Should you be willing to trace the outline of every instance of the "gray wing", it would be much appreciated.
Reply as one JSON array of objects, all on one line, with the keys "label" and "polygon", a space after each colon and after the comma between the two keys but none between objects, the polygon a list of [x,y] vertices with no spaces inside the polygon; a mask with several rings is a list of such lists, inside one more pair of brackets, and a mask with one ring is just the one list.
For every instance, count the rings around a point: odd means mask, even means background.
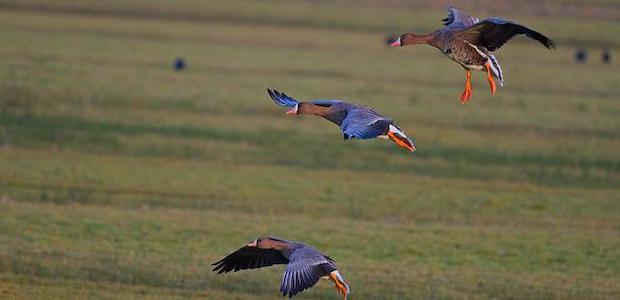
[{"label": "gray wing", "polygon": [[465,28],[470,26],[478,22],[479,20],[478,18],[470,16],[459,10],[453,7],[449,7],[448,10],[449,13],[447,17],[442,20],[445,26],[450,28],[459,29]]},{"label": "gray wing", "polygon": [[306,289],[315,285],[322,276],[327,276],[336,269],[335,265],[331,259],[325,256],[313,248],[303,245],[289,255],[289,263],[286,268],[281,283],[280,290],[284,296],[288,295],[290,298]]},{"label": "gray wing", "polygon": [[343,120],[341,126],[345,139],[355,138],[360,139],[368,139],[377,137],[377,136],[385,134],[389,125],[392,124],[392,120],[383,117],[373,110],[367,107],[358,107],[354,106],[348,109],[346,117]]}]

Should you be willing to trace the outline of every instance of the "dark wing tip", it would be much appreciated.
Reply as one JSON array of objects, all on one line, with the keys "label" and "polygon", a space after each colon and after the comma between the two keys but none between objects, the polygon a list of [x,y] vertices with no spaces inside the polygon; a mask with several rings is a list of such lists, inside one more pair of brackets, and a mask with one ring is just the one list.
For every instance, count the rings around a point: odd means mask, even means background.
[{"label": "dark wing tip", "polygon": [[268,89],[267,91],[274,102],[279,105],[285,107],[293,107],[298,104],[297,100],[275,89]]},{"label": "dark wing tip", "polygon": [[222,266],[224,264],[227,257],[224,258],[218,261],[211,264],[213,266],[218,266],[215,268],[218,268]]},{"label": "dark wing tip", "polygon": [[213,272],[217,271],[218,274],[225,273],[229,272],[232,268],[229,267],[231,267],[231,263],[227,260],[228,257],[225,258],[211,265],[215,266],[212,270]]},{"label": "dark wing tip", "polygon": [[269,95],[275,103],[281,106],[285,106],[285,104],[281,101],[280,97],[281,97],[280,93],[277,90],[273,89],[267,89]]},{"label": "dark wing tip", "polygon": [[454,21],[454,17],[453,12],[452,12],[449,7],[449,12],[448,16],[447,16],[443,19],[442,20],[444,26],[446,26],[450,24]]},{"label": "dark wing tip", "polygon": [[218,271],[218,274],[220,274],[224,271],[223,266],[224,268],[224,264],[219,264],[211,270],[214,271],[212,272]]},{"label": "dark wing tip", "polygon": [[538,32],[525,27],[527,30],[527,36],[534,39],[538,41],[542,44],[547,48],[549,49],[553,49],[557,48],[555,42],[546,36]]},{"label": "dark wing tip", "polygon": [[504,20],[500,18],[491,18],[493,23],[497,25],[505,25],[509,26],[509,30],[511,30],[511,36],[518,34],[524,34],[528,37],[532,39],[536,40],[549,49],[555,49],[556,47],[555,42],[546,36],[526,26],[516,23]]},{"label": "dark wing tip", "polygon": [[549,49],[556,49],[556,43],[552,40],[548,38],[547,39],[547,43],[544,45]]},{"label": "dark wing tip", "polygon": [[459,12],[459,10],[455,7],[451,5],[446,8],[447,12],[448,10],[448,15],[443,19],[442,20],[445,26],[447,26],[454,22],[455,22],[456,16],[455,14]]}]

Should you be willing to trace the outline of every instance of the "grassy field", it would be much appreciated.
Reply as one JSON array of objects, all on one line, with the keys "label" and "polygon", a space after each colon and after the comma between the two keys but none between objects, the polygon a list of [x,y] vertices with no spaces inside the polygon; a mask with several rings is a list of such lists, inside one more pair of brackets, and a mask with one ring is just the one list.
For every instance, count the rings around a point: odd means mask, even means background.
[{"label": "grassy field", "polygon": [[[352,289],[352,299],[619,299],[620,295],[620,114],[618,64],[604,65],[598,60],[601,44],[618,53],[620,34],[617,18],[560,17],[502,14],[528,24],[557,40],[559,49],[552,51],[519,37],[496,55],[503,67],[507,85],[492,98],[483,73],[473,73],[473,98],[466,106],[458,103],[465,77],[462,69],[429,47],[390,49],[383,44],[386,31],[429,31],[440,25],[445,12],[391,4],[309,1],[99,1],[4,1],[0,1],[0,168],[0,299],[163,299],[186,298],[223,299],[277,299],[282,267],[217,276],[209,265],[258,235],[272,235],[307,242],[335,258]],[[344,142],[336,126],[313,117],[289,117],[267,97],[266,88],[276,88],[298,98],[337,98],[370,105],[394,119],[417,142],[418,150],[413,155],[381,140]],[[322,282],[296,299],[339,299],[331,283]],[[587,64],[572,63],[575,45],[596,45]],[[599,12],[618,4],[611,1],[578,2]],[[185,72],[173,73],[172,60],[181,55],[189,65]]]}]

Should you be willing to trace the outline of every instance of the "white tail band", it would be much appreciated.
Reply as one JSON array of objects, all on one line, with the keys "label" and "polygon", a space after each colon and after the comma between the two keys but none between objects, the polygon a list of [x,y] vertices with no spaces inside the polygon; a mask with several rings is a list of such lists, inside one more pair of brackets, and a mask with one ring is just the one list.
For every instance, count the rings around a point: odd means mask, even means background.
[{"label": "white tail band", "polygon": [[498,62],[494,55],[489,55],[489,60],[491,63],[490,65],[493,72],[496,78],[499,79],[500,86],[503,87],[504,83],[503,75],[501,67]]}]

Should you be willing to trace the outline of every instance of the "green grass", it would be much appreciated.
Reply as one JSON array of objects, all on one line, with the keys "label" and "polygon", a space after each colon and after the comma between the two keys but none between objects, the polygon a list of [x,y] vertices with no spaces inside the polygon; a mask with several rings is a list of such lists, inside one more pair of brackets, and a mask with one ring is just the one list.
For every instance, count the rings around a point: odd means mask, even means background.
[{"label": "green grass", "polygon": [[[501,14],[531,25],[560,42],[557,50],[551,51],[519,37],[498,53],[507,84],[492,98],[482,73],[473,74],[474,97],[466,106],[458,103],[465,72],[430,47],[391,49],[383,46],[384,32],[406,30],[429,31],[438,26],[444,11],[423,9],[425,2],[381,4],[340,1],[336,4],[308,1],[112,1],[87,3],[80,1],[0,1],[0,52],[4,67],[0,71],[0,299],[65,299],[69,298],[140,299],[202,298],[209,299],[277,299],[282,267],[217,276],[209,265],[256,236],[269,234],[306,242],[334,257],[353,290],[352,299],[616,299],[620,297],[620,146],[617,65],[602,65],[594,51],[587,65],[573,64],[574,45],[610,46],[616,54],[620,36],[614,18],[590,16],[612,6],[608,0],[576,3],[593,10],[545,18],[535,14],[473,11],[480,16]],[[267,97],[266,88],[277,88],[299,98],[337,98],[370,105],[394,119],[416,142],[419,150],[412,155],[381,140],[344,141],[336,126],[312,117],[290,118]],[[299,299],[340,299],[330,284],[323,282],[299,295]],[[188,70],[174,74],[171,64],[177,55],[187,59]]]}]

